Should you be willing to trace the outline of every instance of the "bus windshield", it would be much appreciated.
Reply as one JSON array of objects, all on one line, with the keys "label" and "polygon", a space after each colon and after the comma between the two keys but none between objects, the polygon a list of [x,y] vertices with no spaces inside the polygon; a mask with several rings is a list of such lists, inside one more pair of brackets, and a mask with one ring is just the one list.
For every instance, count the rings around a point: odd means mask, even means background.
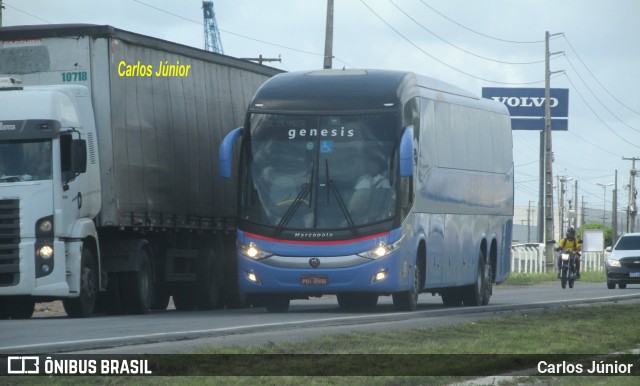
[{"label": "bus windshield", "polygon": [[396,170],[397,116],[393,114],[378,114],[331,116],[312,116],[253,114],[250,121],[250,135],[245,139],[241,164],[240,218],[244,221],[275,228],[276,232],[286,229],[351,229],[387,220],[394,217],[396,209]]}]

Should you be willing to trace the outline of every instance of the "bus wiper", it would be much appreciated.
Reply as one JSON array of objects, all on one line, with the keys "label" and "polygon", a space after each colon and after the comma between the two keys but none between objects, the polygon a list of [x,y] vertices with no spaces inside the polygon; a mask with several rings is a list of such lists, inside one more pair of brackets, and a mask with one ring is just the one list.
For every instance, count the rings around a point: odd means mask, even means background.
[{"label": "bus wiper", "polygon": [[[340,193],[332,179],[330,179],[329,170],[328,159],[325,159],[326,177],[326,184],[328,188],[334,195],[342,212],[348,223],[350,228],[354,235],[357,234],[357,230],[350,214],[347,207],[344,202]],[[327,203],[329,200],[329,194],[327,191]]]},{"label": "bus wiper", "polygon": [[[295,198],[293,202],[288,208],[281,219],[277,225],[276,230],[276,234],[281,233],[283,229],[289,222],[308,194],[309,195],[312,191],[312,187],[314,179],[315,165],[316,164],[312,164],[312,168],[311,172],[310,181],[303,186],[301,190]],[[310,196],[309,205],[310,207],[312,200]]]}]

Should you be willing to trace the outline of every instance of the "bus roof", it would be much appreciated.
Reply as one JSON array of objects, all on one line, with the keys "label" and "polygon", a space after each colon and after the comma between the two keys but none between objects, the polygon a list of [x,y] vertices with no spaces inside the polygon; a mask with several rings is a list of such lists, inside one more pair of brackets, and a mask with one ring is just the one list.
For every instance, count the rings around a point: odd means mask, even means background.
[{"label": "bus roof", "polygon": [[442,81],[410,72],[386,70],[364,69],[351,69],[347,70],[321,70],[283,73],[270,78],[257,91],[250,105],[250,110],[256,112],[315,112],[360,111],[376,109],[385,110],[396,108],[411,98],[418,96],[495,111],[506,114],[506,109],[499,103],[481,99],[477,96],[457,87]]}]

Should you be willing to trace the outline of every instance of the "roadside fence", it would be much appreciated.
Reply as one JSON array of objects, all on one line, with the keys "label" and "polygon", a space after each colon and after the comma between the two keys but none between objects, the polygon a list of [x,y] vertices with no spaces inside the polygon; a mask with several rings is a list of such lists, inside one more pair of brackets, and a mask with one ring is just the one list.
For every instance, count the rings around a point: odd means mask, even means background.
[{"label": "roadside fence", "polygon": [[[511,272],[526,273],[545,273],[548,269],[555,270],[557,256],[554,252],[553,266],[547,267],[546,260],[545,245],[534,243],[513,245],[511,249]],[[603,252],[583,252],[581,255],[581,272],[596,271],[604,271],[604,259],[605,257]]]}]

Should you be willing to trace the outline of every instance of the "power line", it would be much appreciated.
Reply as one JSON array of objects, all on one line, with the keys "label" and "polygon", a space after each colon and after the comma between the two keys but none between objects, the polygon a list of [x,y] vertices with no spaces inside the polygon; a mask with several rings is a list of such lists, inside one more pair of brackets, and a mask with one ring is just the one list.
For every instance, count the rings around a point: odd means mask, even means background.
[{"label": "power line", "polygon": [[583,61],[566,36],[564,36],[565,40],[566,40],[568,45],[574,54],[593,78],[602,88],[605,92],[620,104],[631,111],[637,114],[640,114],[640,112],[628,106],[613,95],[598,79],[591,71],[584,61]]},{"label": "power line", "polygon": [[573,87],[575,92],[579,95],[585,104],[604,126],[608,129],[615,135],[619,138],[623,140],[624,142],[636,147],[640,148],[639,146],[629,141],[629,139],[624,137],[619,134],[608,125],[604,121],[595,111],[589,104],[584,97],[579,91],[569,76],[565,72],[565,75],[570,83]]},{"label": "power line", "polygon": [[529,82],[503,82],[480,77],[464,71],[453,66],[441,60],[430,54],[408,38],[401,33],[377,13],[368,5],[363,1],[365,0],[360,0],[363,5],[371,12],[381,21],[391,29],[399,36],[427,56],[439,63],[455,71],[473,78],[487,82],[492,83],[506,85],[526,85],[542,83],[545,81],[541,80]]},{"label": "power line", "polygon": [[429,8],[434,12],[446,19],[462,28],[481,36],[495,40],[504,42],[522,44],[527,44],[544,43],[544,40],[526,41],[517,41],[499,38],[484,34],[472,29],[465,26],[448,17],[435,9],[423,0],[420,0],[422,4]]},{"label": "power line", "polygon": [[478,58],[493,62],[505,64],[516,65],[526,65],[544,63],[544,60],[533,61],[525,62],[512,62],[494,59],[483,56],[472,52],[458,46],[445,39],[432,31],[419,22],[395,3],[393,0],[389,0],[391,4],[401,12],[408,18],[423,29],[442,41],[447,44],[461,51]]},{"label": "power line", "polygon": [[5,2],[3,2],[3,4],[10,8],[11,8],[27,15],[40,20],[49,24],[53,24],[51,21],[47,20],[32,14],[21,9],[16,7],[9,4]]},{"label": "power line", "polygon": [[[276,47],[282,48],[288,50],[311,55],[324,57],[324,53],[319,53],[307,51],[275,43],[269,42],[233,32],[219,28],[218,29],[219,31],[235,36],[256,42]],[[145,6],[152,8],[159,11],[179,18],[202,26],[203,23],[174,13],[144,2],[139,0],[131,0]],[[345,65],[349,67],[354,67],[347,63],[334,55],[334,59]]]}]

